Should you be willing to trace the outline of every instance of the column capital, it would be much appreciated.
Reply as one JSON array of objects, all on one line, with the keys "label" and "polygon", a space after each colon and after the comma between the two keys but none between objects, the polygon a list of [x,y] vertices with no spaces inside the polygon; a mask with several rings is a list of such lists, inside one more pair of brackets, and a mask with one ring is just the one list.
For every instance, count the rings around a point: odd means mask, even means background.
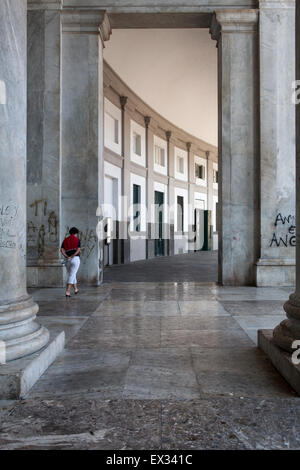
[{"label": "column capital", "polygon": [[126,103],[127,105],[128,97],[123,95],[119,97],[121,98],[120,99],[121,108],[124,112],[125,109]]},{"label": "column capital", "polygon": [[172,133],[171,131],[166,131],[166,138],[169,143]]},{"label": "column capital", "polygon": [[221,28],[221,33],[246,33],[258,30],[257,29],[258,23],[259,9],[244,9],[246,10],[238,9],[232,10],[221,10],[216,12],[216,21],[220,24]]},{"label": "column capital", "polygon": [[111,27],[110,23],[109,18],[105,10],[97,10],[83,9],[79,10],[71,9],[62,10],[62,27],[63,33],[76,34],[89,34],[100,35],[102,42],[109,40],[111,33]]},{"label": "column capital", "polygon": [[192,145],[192,143],[191,142],[187,142],[186,145],[187,151],[190,152]]},{"label": "column capital", "polygon": [[148,129],[151,119],[151,117],[149,116],[144,116],[144,120],[146,128],[147,129]]}]

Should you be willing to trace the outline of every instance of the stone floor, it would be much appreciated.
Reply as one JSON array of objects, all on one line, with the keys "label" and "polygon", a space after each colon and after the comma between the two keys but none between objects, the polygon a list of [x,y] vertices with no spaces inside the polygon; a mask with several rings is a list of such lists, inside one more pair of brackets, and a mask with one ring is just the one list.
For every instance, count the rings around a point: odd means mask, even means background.
[{"label": "stone floor", "polygon": [[200,251],[173,256],[156,257],[152,259],[137,261],[124,265],[115,265],[107,267],[104,272],[104,278],[106,282],[192,282],[218,282],[218,251]]},{"label": "stone floor", "polygon": [[0,449],[300,449],[300,400],[255,345],[257,328],[273,328],[284,316],[282,306],[291,289],[253,288],[227,288],[211,283],[185,282],[107,283],[100,288],[81,288],[79,295],[66,300],[63,289],[42,289],[30,291],[40,306],[39,321],[54,331],[65,330],[67,339],[66,350],[43,376],[24,400],[0,403]]}]

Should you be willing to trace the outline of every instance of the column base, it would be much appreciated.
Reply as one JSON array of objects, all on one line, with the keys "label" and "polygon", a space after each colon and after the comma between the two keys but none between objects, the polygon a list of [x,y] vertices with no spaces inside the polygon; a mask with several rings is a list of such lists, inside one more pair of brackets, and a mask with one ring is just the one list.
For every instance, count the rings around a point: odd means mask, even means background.
[{"label": "column base", "polygon": [[255,272],[256,286],[261,287],[285,287],[291,287],[295,286],[296,279],[295,264],[295,260],[275,259],[259,259],[255,266]]},{"label": "column base", "polygon": [[65,342],[65,335],[63,331],[57,335],[50,336],[50,341],[42,350],[24,358],[16,360],[4,365],[0,365],[0,399],[17,399],[22,398],[26,395],[41,376],[46,370],[55,360],[59,354],[63,351]]},{"label": "column base", "polygon": [[10,361],[32,354],[41,349],[49,342],[49,331],[44,327],[40,325],[35,321],[38,310],[38,306],[31,297],[27,296],[0,306],[0,364],[5,364]]},{"label": "column base", "polygon": [[59,265],[27,266],[27,287],[64,287],[64,276],[63,265],[59,263]]},{"label": "column base", "polygon": [[291,358],[291,354],[287,352],[282,349],[275,343],[273,335],[273,330],[258,330],[258,346],[267,356],[278,371],[285,379],[296,392],[300,396],[300,365],[294,365]]}]

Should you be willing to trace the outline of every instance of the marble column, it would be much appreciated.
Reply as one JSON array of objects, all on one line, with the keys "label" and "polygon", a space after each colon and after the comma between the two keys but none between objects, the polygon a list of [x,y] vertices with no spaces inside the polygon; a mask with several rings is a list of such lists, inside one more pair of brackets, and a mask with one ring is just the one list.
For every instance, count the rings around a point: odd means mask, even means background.
[{"label": "marble column", "polygon": [[258,286],[293,286],[295,282],[295,178],[295,114],[294,105],[291,98],[291,85],[295,78],[295,0],[260,0],[259,24],[260,52],[260,132],[261,138],[260,155],[260,254],[256,266],[256,281]]},{"label": "marble column", "polygon": [[6,1],[0,2],[0,139],[0,251],[1,266],[0,275],[0,362],[2,363],[28,355],[40,349],[47,344],[49,337],[48,330],[38,324],[35,320],[38,306],[27,293],[26,286],[26,124],[27,102],[26,78],[27,36],[27,0]]},{"label": "marble column", "polygon": [[[276,327],[273,332],[273,341],[281,348],[289,352],[293,352],[292,344],[294,340],[300,340],[300,231],[298,231],[296,238],[296,287],[295,292],[291,294],[288,301],[284,304],[284,308],[287,318]],[[300,227],[300,102],[296,107],[296,225]],[[300,81],[300,6],[298,1],[296,4],[296,79]],[[300,391],[299,378],[298,376],[298,391]]]},{"label": "marble column", "polygon": [[61,239],[67,234],[70,227],[75,226],[80,230],[81,248],[81,264],[78,274],[79,281],[88,284],[97,285],[103,281],[103,240],[99,240],[97,235],[98,217],[103,200],[103,53],[104,41],[109,39],[111,31],[109,20],[106,12],[95,8],[91,10],[85,9],[76,10],[68,9],[62,11],[62,72],[61,143],[62,172],[61,181],[61,217],[62,221],[60,225]]},{"label": "marble column", "polygon": [[218,40],[219,88],[219,198],[221,210],[219,237],[219,282],[225,285],[250,285],[254,283],[254,265],[257,259],[257,223],[258,201],[257,197],[259,185],[258,164],[259,144],[258,146],[259,122],[258,78],[259,73],[258,62],[258,10],[224,10],[216,12],[216,20],[212,26],[211,30],[213,38]]},{"label": "marble column", "polygon": [[59,233],[61,220],[60,206],[61,190],[60,127],[61,69],[61,2],[57,1],[49,11],[49,5],[35,2],[28,3],[28,42],[27,55],[28,59],[27,70],[28,83],[27,94],[28,105],[27,114],[28,118],[27,141],[27,276],[28,286],[51,287],[58,287],[63,285],[63,267],[60,260],[60,248],[61,242]]}]

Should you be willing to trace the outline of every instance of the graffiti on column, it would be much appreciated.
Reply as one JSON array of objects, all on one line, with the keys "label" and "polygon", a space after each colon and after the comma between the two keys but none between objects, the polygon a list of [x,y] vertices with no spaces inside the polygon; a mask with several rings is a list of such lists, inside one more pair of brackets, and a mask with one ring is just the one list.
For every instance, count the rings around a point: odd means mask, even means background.
[{"label": "graffiti on column", "polygon": [[15,249],[16,247],[16,242],[17,238],[16,227],[18,208],[14,203],[0,204],[0,248],[4,248]]},{"label": "graffiti on column", "polygon": [[[274,224],[275,228],[269,247],[288,247],[290,246],[293,247],[296,245],[296,233],[295,216],[291,215],[285,216],[280,213],[279,212],[276,216]],[[280,234],[275,231],[280,229]]]},{"label": "graffiti on column", "polygon": [[58,232],[58,217],[54,211],[49,210],[48,205],[48,201],[45,199],[39,199],[28,205],[31,210],[27,224],[27,246],[36,250],[37,257],[40,258],[45,254],[45,245],[57,244],[59,239]]},{"label": "graffiti on column", "polygon": [[57,217],[54,211],[53,211],[49,214],[48,221],[48,226],[49,240],[52,242],[57,242],[58,240],[58,224]]}]

